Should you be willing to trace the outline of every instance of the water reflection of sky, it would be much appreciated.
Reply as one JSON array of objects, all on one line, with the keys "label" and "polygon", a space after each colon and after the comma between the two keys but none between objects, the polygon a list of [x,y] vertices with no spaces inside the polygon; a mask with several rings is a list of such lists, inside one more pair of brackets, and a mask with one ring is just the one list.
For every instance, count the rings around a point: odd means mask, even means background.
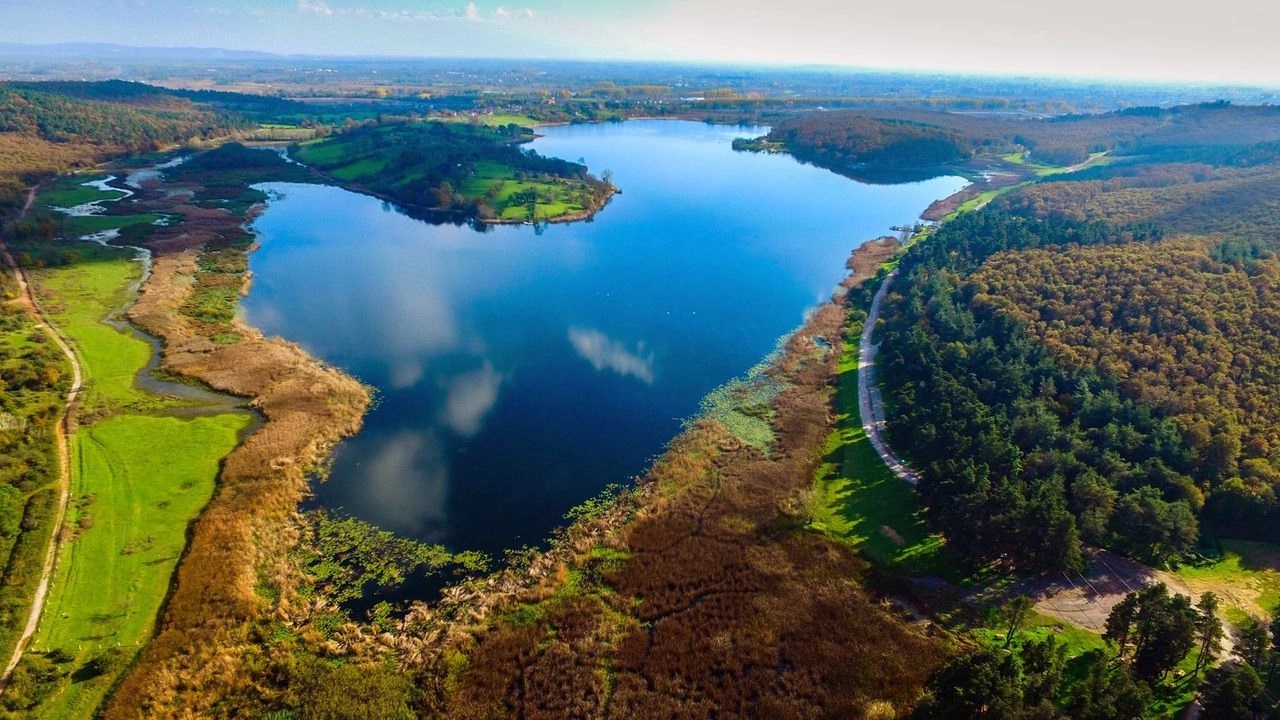
[{"label": "water reflection of sky", "polygon": [[916,217],[931,200],[957,189],[963,181],[948,177],[910,186],[864,186],[783,157],[732,153],[730,138],[757,132],[691,123],[631,122],[619,125],[550,128],[536,146],[543,153],[587,161],[596,173],[610,168],[622,192],[593,222],[551,226],[541,235],[524,226],[503,226],[482,234],[466,228],[427,225],[399,214],[380,201],[329,187],[273,184],[282,195],[256,222],[263,246],[251,259],[255,285],[245,304],[248,321],[298,343],[377,388],[379,397],[361,435],[339,447],[330,481],[316,490],[321,501],[401,532],[458,547],[495,551],[541,540],[570,506],[642,470],[708,390],[753,365],[840,280],[849,251],[860,242]]}]

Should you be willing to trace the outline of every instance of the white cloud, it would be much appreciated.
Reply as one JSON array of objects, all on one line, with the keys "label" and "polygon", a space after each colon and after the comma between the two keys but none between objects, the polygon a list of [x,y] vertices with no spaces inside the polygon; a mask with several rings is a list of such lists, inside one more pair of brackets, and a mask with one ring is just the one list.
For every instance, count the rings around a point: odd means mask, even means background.
[{"label": "white cloud", "polygon": [[644,354],[644,344],[640,343],[634,352],[595,329],[570,328],[568,337],[576,352],[598,371],[609,370],[623,376],[631,376],[647,384],[651,384],[656,380],[653,367],[654,359],[652,352]]},{"label": "white cloud", "polygon": [[324,16],[331,16],[335,13],[327,4],[324,0],[298,0],[298,12],[306,14],[312,14]]},{"label": "white cloud", "polygon": [[505,19],[510,17],[510,12],[504,7],[499,6],[494,12],[495,18]]},{"label": "white cloud", "polygon": [[482,429],[485,417],[496,403],[500,386],[505,379],[487,362],[482,369],[461,375],[450,382],[441,415],[442,421],[461,437],[472,437]]},{"label": "white cloud", "polygon": [[479,9],[475,2],[469,2],[466,7],[465,16],[467,20],[473,22],[480,21]]}]

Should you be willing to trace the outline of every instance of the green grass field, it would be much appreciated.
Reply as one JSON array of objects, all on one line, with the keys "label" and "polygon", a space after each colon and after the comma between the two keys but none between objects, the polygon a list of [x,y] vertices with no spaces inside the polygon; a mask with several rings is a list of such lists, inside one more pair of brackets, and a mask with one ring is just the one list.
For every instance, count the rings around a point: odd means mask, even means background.
[{"label": "green grass field", "polygon": [[836,400],[838,411],[836,431],[828,438],[824,463],[820,466],[816,481],[817,497],[813,513],[812,527],[847,544],[874,563],[893,572],[916,576],[929,575],[950,578],[954,574],[941,559],[942,538],[925,527],[919,501],[913,489],[894,475],[878,456],[863,431],[857,405],[857,339],[860,325],[852,328],[838,367],[839,379]]},{"label": "green grass field", "polygon": [[[570,188],[561,183],[520,180],[514,180],[515,169],[501,164],[489,162],[476,162],[475,173],[458,190],[465,196],[484,196],[495,187],[499,188],[493,200],[496,207],[504,207],[500,217],[509,220],[524,220],[547,219],[582,211],[584,207]],[[549,196],[554,200],[539,199],[532,216],[529,212],[527,205],[519,204],[508,205],[512,195],[532,190],[542,198]]]},{"label": "green grass field", "polygon": [[[114,417],[80,429],[73,440],[73,499],[67,525],[75,529],[73,538],[64,543],[43,618],[32,646],[41,651],[60,649],[76,659],[67,664],[76,670],[109,648],[120,647],[131,656],[149,638],[173,572],[186,542],[186,529],[211,497],[220,460],[237,444],[237,433],[249,423],[249,415],[231,414],[190,420],[130,415]],[[73,674],[72,681],[42,707],[43,717],[90,717],[115,678],[108,675],[78,678]]]},{"label": "green grass field", "polygon": [[108,248],[81,243],[90,254],[83,262],[63,268],[40,270],[36,275],[38,290],[50,318],[72,341],[78,352],[85,377],[84,408],[89,411],[130,408],[155,409],[168,403],[133,387],[136,373],[150,358],[151,345],[131,334],[103,323],[102,319],[118,311],[130,301],[129,285],[140,277],[141,268],[129,250]]},{"label": "green grass field", "polygon": [[387,163],[386,158],[376,157],[365,157],[347,165],[331,170],[330,174],[343,180],[352,181],[376,175],[384,170]]},{"label": "green grass field", "polygon": [[326,142],[327,138],[317,138],[305,142],[299,143],[297,157],[300,161],[308,164],[327,165],[332,165],[341,161],[346,154],[346,149],[342,143]]},{"label": "green grass field", "polygon": [[[480,123],[489,126],[497,127],[513,124],[531,128],[541,124],[530,116],[505,113],[495,113],[493,114],[485,114],[477,116]],[[451,117],[433,117],[428,119],[457,123],[468,123],[472,121],[471,116],[453,116]]]},{"label": "green grass field", "polygon": [[1211,590],[1222,599],[1224,619],[1238,627],[1251,615],[1257,618],[1272,612],[1280,605],[1280,547],[1268,543],[1238,540],[1224,540],[1217,542],[1219,553],[1201,562],[1181,565],[1175,573],[1197,594]]},{"label": "green grass field", "polygon": [[[51,681],[49,696],[34,710],[38,717],[90,718],[129,660],[149,638],[186,542],[187,528],[212,495],[221,460],[237,445],[239,433],[252,421],[247,413],[227,413],[186,420],[162,415],[181,403],[145,392],[134,386],[135,376],[151,358],[152,346],[129,332],[103,323],[134,299],[130,288],[142,271],[132,251],[64,240],[58,247],[75,250],[79,259],[68,266],[41,269],[34,274],[39,295],[50,319],[75,348],[86,376],[80,425],[72,438],[72,499],[47,602],[32,648],[57,664],[59,676]],[[130,218],[104,216],[95,218],[114,228]]]},{"label": "green grass field", "polygon": [[58,181],[52,188],[41,192],[40,197],[41,203],[49,207],[60,208],[67,208],[101,200],[115,200],[124,196],[123,192],[114,190],[110,191],[103,191],[97,188],[83,185],[83,183],[105,178],[106,176],[91,177],[79,176],[71,176]]}]

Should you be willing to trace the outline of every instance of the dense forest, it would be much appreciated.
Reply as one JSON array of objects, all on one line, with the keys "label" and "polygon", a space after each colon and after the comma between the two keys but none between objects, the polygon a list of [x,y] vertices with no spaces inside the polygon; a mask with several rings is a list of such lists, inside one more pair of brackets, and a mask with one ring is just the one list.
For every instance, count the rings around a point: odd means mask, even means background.
[{"label": "dense forest", "polygon": [[902,260],[902,290],[893,296],[883,330],[883,377],[896,411],[891,422],[892,443],[909,454],[922,473],[920,491],[932,523],[947,536],[952,554],[971,567],[1006,556],[1024,570],[1079,569],[1082,538],[1156,563],[1180,555],[1193,546],[1199,534],[1191,503],[1196,497],[1193,456],[1174,423],[1120,393],[1115,379],[1086,366],[1068,367],[1030,337],[1021,323],[978,299],[980,287],[969,276],[993,254],[1049,246],[1136,243],[1160,238],[1159,229],[1148,227],[1117,228],[1101,223],[1024,219],[988,211],[963,215],[946,225]]},{"label": "dense forest", "polygon": [[1276,541],[1280,518],[1276,497],[1280,484],[1276,463],[1280,442],[1280,407],[1276,379],[1280,374],[1276,355],[1280,326],[1280,265],[1271,249],[1238,241],[1186,240],[1156,244],[1046,250],[998,256],[972,279],[978,293],[974,304],[994,308],[1007,317],[1016,318],[1064,364],[1078,368],[1095,367],[1122,387],[1124,395],[1175,421],[1194,462],[1189,470],[1195,486],[1161,489],[1167,497],[1181,497],[1208,520],[1216,535]]},{"label": "dense forest", "polygon": [[907,120],[873,118],[853,113],[807,113],[779,123],[765,136],[755,141],[735,141],[735,149],[760,149],[772,144],[787,148],[797,158],[824,167],[843,169],[858,165],[872,165],[890,167],[932,166],[954,162],[969,156],[965,140],[957,131]]},{"label": "dense forest", "polygon": [[1028,160],[1047,166],[1067,166],[1085,161],[1094,153],[1104,152],[1168,162],[1183,154],[1238,152],[1239,147],[1280,141],[1280,108],[1265,106],[1239,106],[1218,102],[1168,108],[1136,108],[1096,114],[1071,114],[1042,118],[976,113],[936,112],[898,107],[806,113],[780,121],[763,140],[781,144],[795,156],[841,172],[850,163],[896,166],[943,164],[974,156],[976,174],[1004,153],[1025,153]]}]

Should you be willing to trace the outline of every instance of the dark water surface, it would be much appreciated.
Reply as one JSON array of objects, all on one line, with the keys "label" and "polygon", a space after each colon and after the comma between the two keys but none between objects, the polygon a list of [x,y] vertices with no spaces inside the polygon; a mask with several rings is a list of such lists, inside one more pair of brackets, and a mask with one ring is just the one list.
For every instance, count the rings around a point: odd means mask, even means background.
[{"label": "dark water surface", "polygon": [[762,135],[765,128],[731,128],[686,122],[633,121],[622,124],[552,127],[533,145],[541,154],[585,160],[597,175],[609,168],[622,192],[591,222],[551,226],[539,235],[529,226],[499,226],[483,234],[466,227],[434,226],[408,218],[376,199],[332,187],[284,184],[266,186],[281,195],[255,223],[262,248],[252,255],[253,288],[244,305],[248,322],[292,340],[378,389],[378,400],[360,435],[339,446],[330,480],[316,488],[319,501],[401,533],[452,547],[493,551],[541,542],[571,506],[642,471],[697,407],[702,395],[755,364],[841,281],[851,249],[897,224],[911,224],[931,201],[961,188],[965,181],[952,177],[896,186],[863,185],[785,157],[736,153],[729,147],[733,137]]}]

